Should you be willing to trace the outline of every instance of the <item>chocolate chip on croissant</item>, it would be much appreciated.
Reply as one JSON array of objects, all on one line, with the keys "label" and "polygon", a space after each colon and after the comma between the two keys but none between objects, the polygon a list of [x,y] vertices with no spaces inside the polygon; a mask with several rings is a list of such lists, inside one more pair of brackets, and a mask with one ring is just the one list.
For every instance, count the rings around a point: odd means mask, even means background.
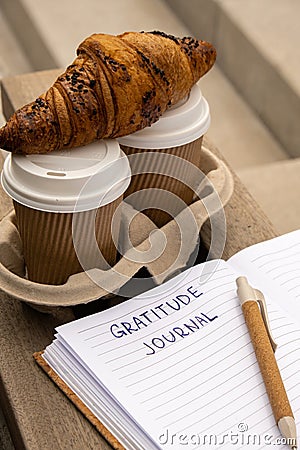
[{"label": "chocolate chip on croissant", "polygon": [[154,123],[167,108],[187,96],[194,84],[213,66],[217,53],[211,44],[189,37],[179,38],[157,31],[152,32],[129,32],[116,36],[101,34],[94,34],[83,41],[78,47],[76,59],[45,93],[32,102],[16,111],[4,127],[0,129],[0,147],[14,153],[43,153],[85,145],[97,139],[118,137],[130,134]]}]

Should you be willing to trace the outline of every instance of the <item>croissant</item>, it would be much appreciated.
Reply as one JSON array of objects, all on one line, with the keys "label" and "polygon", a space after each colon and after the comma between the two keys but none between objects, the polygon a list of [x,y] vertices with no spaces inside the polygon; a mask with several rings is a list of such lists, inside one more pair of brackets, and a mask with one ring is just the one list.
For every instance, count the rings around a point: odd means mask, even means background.
[{"label": "croissant", "polygon": [[188,95],[192,87],[214,64],[216,57],[216,50],[210,43],[189,37],[179,38],[157,31],[150,32],[127,32],[117,36],[102,34],[93,34],[79,45],[76,59],[45,93],[41,95],[33,102],[17,110],[0,131],[0,148],[16,153],[43,153],[85,145],[97,139],[119,137],[130,134],[154,123],[166,109]]}]

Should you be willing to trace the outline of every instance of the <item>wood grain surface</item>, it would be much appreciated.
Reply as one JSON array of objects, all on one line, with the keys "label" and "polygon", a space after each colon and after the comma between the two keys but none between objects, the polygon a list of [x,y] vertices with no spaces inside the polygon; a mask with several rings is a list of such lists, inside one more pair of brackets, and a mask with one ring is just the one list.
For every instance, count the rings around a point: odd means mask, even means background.
[{"label": "wood grain surface", "polygon": [[[71,450],[106,450],[111,448],[96,430],[47,377],[36,364],[32,356],[35,351],[41,350],[52,341],[55,326],[73,319],[73,312],[69,309],[59,309],[53,314],[41,313],[20,302],[4,298],[4,294],[0,294],[0,399],[16,448],[30,450]],[[223,256],[226,259],[241,249],[256,243],[277,236],[273,226],[235,175],[235,189],[232,198],[225,209],[227,223]],[[15,109],[33,100],[50,86],[62,70],[50,70],[7,78],[2,81],[3,114],[8,118]],[[0,197],[0,219],[11,207],[11,202],[1,190]],[[203,241],[208,247],[211,238],[210,223],[204,225],[202,236]],[[215,252],[222,251],[224,230],[220,229],[215,232],[219,246]],[[206,146],[222,159],[221,153],[211,143],[206,141]]]}]

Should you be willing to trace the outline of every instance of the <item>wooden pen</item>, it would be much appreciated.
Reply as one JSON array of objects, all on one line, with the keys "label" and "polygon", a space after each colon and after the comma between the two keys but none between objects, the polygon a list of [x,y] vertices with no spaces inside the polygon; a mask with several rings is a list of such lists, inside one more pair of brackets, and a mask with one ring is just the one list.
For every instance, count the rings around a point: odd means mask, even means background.
[{"label": "wooden pen", "polygon": [[264,319],[266,316],[265,304],[262,304],[262,294],[258,291],[252,288],[245,277],[239,277],[236,281],[238,287],[237,291],[241,304],[244,316],[254,349],[259,366],[270,402],[275,420],[282,436],[286,439],[286,443],[293,449],[297,449],[297,442],[295,421],[287,395],[274,354],[274,342],[271,337],[269,325]]}]

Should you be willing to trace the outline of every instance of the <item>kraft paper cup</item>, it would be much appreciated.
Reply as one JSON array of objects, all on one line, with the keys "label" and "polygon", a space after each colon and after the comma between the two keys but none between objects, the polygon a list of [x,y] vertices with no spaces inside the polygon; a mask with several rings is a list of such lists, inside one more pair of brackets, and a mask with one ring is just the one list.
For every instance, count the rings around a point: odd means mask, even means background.
[{"label": "kraft paper cup", "polygon": [[[42,284],[64,284],[70,275],[83,271],[80,260],[88,261],[88,268],[97,267],[103,269],[115,264],[117,256],[117,250],[112,237],[118,235],[121,215],[114,215],[130,182],[130,165],[116,140],[103,140],[80,148],[40,155],[9,155],[4,164],[1,180],[4,190],[12,197],[15,209],[18,229],[21,237],[28,279]],[[76,227],[75,232],[80,242],[80,254],[78,258],[78,249],[74,243],[74,222]],[[89,238],[94,235],[99,249],[94,249],[94,242]],[[97,258],[97,250],[102,253],[104,260]],[[114,228],[112,233],[112,222]]]},{"label": "kraft paper cup", "polygon": [[[210,115],[209,106],[198,85],[194,85],[188,98],[166,111],[159,120],[151,126],[135,133],[118,139],[122,149],[129,158],[133,174],[139,174],[133,176],[129,187],[125,193],[125,197],[142,190],[147,190],[139,194],[145,196],[145,204],[154,203],[159,205],[159,209],[155,208],[149,208],[144,211],[158,227],[162,226],[181,211],[184,206],[192,203],[195,190],[187,186],[198,186],[195,177],[195,173],[188,164],[184,164],[184,160],[199,168],[201,163],[201,148],[203,136],[208,130],[210,123]],[[164,171],[162,166],[167,165],[165,172],[170,175],[165,175],[154,173],[141,173],[148,170],[142,157],[136,157],[132,158],[128,155],[144,154],[150,152],[154,163],[150,165]],[[164,159],[160,157],[162,153],[178,157]],[[184,181],[175,178],[179,172]],[[164,195],[162,191],[169,192],[172,196]]]}]

